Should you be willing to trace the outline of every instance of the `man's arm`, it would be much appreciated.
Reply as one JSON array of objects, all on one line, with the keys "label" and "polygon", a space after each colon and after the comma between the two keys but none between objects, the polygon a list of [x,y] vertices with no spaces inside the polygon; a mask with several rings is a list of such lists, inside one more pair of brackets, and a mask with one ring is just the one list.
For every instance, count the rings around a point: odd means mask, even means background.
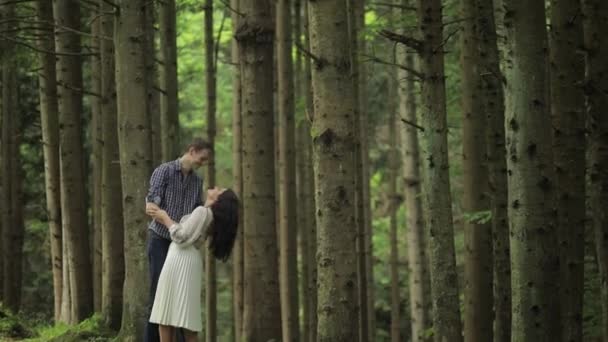
[{"label": "man's arm", "polygon": [[150,184],[148,194],[146,197],[146,203],[153,203],[160,206],[162,202],[163,192],[164,187],[166,183],[166,167],[160,166],[155,169],[152,175],[150,180]]}]

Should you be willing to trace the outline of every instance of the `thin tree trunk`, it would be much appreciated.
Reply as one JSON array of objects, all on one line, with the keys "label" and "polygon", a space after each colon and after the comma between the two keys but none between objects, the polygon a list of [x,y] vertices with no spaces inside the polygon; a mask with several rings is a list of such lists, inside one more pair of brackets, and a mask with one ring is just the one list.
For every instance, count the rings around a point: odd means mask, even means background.
[{"label": "thin tree trunk", "polygon": [[[115,70],[115,56],[114,41],[101,40],[101,51],[102,105],[101,109],[102,119],[102,138],[104,143],[102,149],[102,197],[101,201],[102,237],[102,310],[103,319],[109,327],[119,331],[122,317],[123,285],[125,276],[124,255],[124,239],[121,173],[118,139],[116,95]],[[114,37],[114,17],[102,16],[100,20],[102,36],[109,37]],[[103,12],[112,10],[111,5],[103,1],[99,1]]]},{"label": "thin tree trunk", "polygon": [[297,140],[296,144],[297,148],[296,156],[297,178],[296,182],[298,209],[297,212],[297,221],[299,237],[299,243],[301,270],[300,282],[302,310],[302,341],[306,342],[310,341],[312,312],[311,311],[311,302],[310,298],[312,290],[309,286],[311,273],[311,260],[312,262],[310,247],[311,242],[310,229],[312,218],[306,216],[309,211],[307,206],[308,202],[308,197],[313,195],[308,192],[310,179],[306,178],[309,171],[305,168],[308,166],[306,158],[310,157],[309,151],[306,149],[310,147],[306,140],[310,134],[310,123],[305,117],[298,126],[297,133]]},{"label": "thin tree trunk", "polygon": [[562,341],[582,341],[582,331],[584,279],[584,251],[585,203],[585,169],[580,166],[585,164],[585,121],[583,85],[585,63],[583,55],[578,52],[583,45],[582,15],[572,16],[581,12],[581,4],[579,0],[559,1],[553,0],[551,4],[550,52],[551,56],[551,105],[553,129],[553,151],[556,175],[557,199],[557,222],[560,251],[560,305],[562,321]]},{"label": "thin tree trunk", "polygon": [[282,323],[282,341],[287,342],[299,341],[299,316],[297,270],[297,240],[296,217],[295,156],[295,116],[292,50],[291,0],[278,0],[276,11],[276,36],[278,75],[278,128],[279,156],[279,215],[280,257],[279,261]]},{"label": "thin tree trunk", "polygon": [[[3,280],[2,282],[3,304],[15,313],[19,310],[21,294],[21,260],[22,252],[19,240],[23,235],[23,223],[19,224],[18,212],[17,212],[20,200],[19,195],[19,179],[15,179],[18,159],[15,155],[18,140],[19,128],[19,117],[16,105],[17,88],[16,77],[16,64],[13,55],[15,51],[13,46],[5,43],[3,47],[3,53],[0,60],[1,64],[1,104],[0,109],[2,116],[2,129],[1,133],[2,153],[1,159],[2,191],[2,213],[1,217],[4,227],[2,239]],[[15,15],[14,5],[9,5],[3,9],[4,17],[10,18]],[[11,25],[6,25],[5,29],[9,30],[16,28]]]},{"label": "thin tree trunk", "polygon": [[70,255],[70,251],[68,247],[67,237],[67,232],[65,226],[62,225],[62,236],[64,237],[62,241],[62,253],[63,257],[62,262],[63,275],[62,282],[62,301],[61,306],[60,321],[69,324],[72,320],[72,299],[71,290],[69,261]]},{"label": "thin tree trunk", "polygon": [[[430,306],[431,301],[430,280],[426,238],[424,231],[421,192],[420,155],[419,149],[418,132],[416,128],[418,111],[416,97],[417,88],[414,76],[402,69],[398,70],[399,97],[399,105],[400,121],[404,120],[410,123],[400,122],[394,124],[401,126],[402,155],[404,196],[405,204],[407,235],[407,247],[411,335],[411,342],[421,342],[426,340],[426,331],[431,327]],[[397,46],[398,63],[404,65],[413,70],[417,68],[415,61],[416,55],[406,47]],[[410,0],[405,0],[401,2],[405,6],[412,4]],[[406,10],[402,10],[402,15],[406,16]]]},{"label": "thin tree trunk", "polygon": [[425,129],[422,133],[423,172],[424,180],[423,202],[427,213],[429,236],[431,287],[435,341],[446,341],[455,342],[462,341],[462,327],[460,317],[457,277],[456,271],[449,173],[449,164],[447,150],[446,104],[443,41],[442,7],[440,0],[418,0],[420,35],[426,39],[422,43],[420,64],[424,79],[422,86],[422,111],[420,124]]},{"label": "thin tree trunk", "polygon": [[[213,0],[206,0],[204,9],[205,51],[205,66],[207,109],[206,115],[207,141],[214,147],[216,132],[216,73],[213,30]],[[205,292],[206,342],[214,342],[217,338],[217,281],[216,262],[214,257],[209,249],[203,249],[206,251],[205,264]],[[206,169],[206,181],[208,187],[214,187],[216,183],[215,156],[212,150],[211,156]]]},{"label": "thin tree trunk", "polygon": [[298,284],[298,300],[301,305],[302,319],[298,327],[301,334],[301,340],[307,342],[310,338],[310,332],[307,328],[310,324],[311,315],[308,285],[310,272],[310,252],[309,247],[310,243],[308,233],[309,221],[310,217],[306,217],[306,208],[303,201],[306,196],[304,192],[304,173],[309,171],[302,168],[304,167],[303,153],[305,153],[304,146],[305,135],[308,134],[305,130],[306,111],[302,107],[304,95],[303,53],[297,48],[303,46],[302,32],[304,28],[303,21],[302,0],[293,0],[293,7],[294,18],[293,29],[293,36],[295,48],[294,81],[294,101],[296,113],[296,118],[300,118],[299,123],[296,123],[295,133],[296,183],[296,201],[297,205],[296,214],[296,222],[298,238],[298,255],[299,259],[295,262],[300,266]]},{"label": "thin tree trunk", "polygon": [[[303,214],[306,218],[306,235],[309,243],[307,263],[309,267],[307,275],[308,282],[305,286],[308,293],[307,299],[309,308],[309,319],[308,324],[304,328],[308,333],[308,339],[303,342],[317,342],[317,265],[316,261],[317,249],[317,235],[315,215],[316,215],[314,173],[312,158],[311,122],[314,117],[313,99],[311,73],[311,62],[310,58],[305,58],[304,63],[303,88],[305,99],[305,118],[302,129],[306,132],[302,147],[306,154],[302,156],[304,165],[303,166],[306,171],[303,175],[304,179],[303,183],[305,196],[303,204]],[[304,1],[303,25],[304,35],[304,47],[310,52],[309,10],[308,1]]]},{"label": "thin tree trunk", "polygon": [[311,54],[317,58],[312,69],[312,82],[314,89],[315,118],[312,131],[316,191],[315,193],[317,208],[316,217],[318,228],[317,236],[318,248],[317,256],[318,278],[318,317],[317,331],[319,341],[356,341],[358,332],[353,326],[357,320],[359,307],[358,302],[356,239],[357,233],[355,218],[355,159],[354,150],[358,137],[352,122],[355,118],[357,105],[352,80],[349,74],[351,59],[347,9],[344,1],[309,2],[310,18]]},{"label": "thin tree trunk", "polygon": [[160,106],[161,104],[161,127],[162,160],[167,161],[178,157],[179,139],[179,123],[177,60],[176,29],[176,4],[175,0],[166,0],[160,3],[159,12],[159,19],[160,43],[163,65],[161,74],[160,87],[164,92],[161,96]]},{"label": "thin tree trunk", "polygon": [[[57,56],[57,78],[60,85],[58,89],[59,98],[60,156],[62,220],[66,230],[67,247],[69,251],[69,257],[68,261],[72,312],[71,322],[76,324],[93,313],[93,292],[92,275],[89,244],[82,241],[89,241],[85,201],[83,147],[83,143],[81,127],[81,117],[83,110],[81,89],[83,89],[82,72],[82,62],[80,56],[61,54]],[[54,4],[54,12],[57,25],[74,30],[80,30],[80,6],[78,2],[71,0],[57,0]],[[60,53],[80,53],[81,47],[79,35],[70,30],[59,28],[56,31],[56,50]]]},{"label": "thin tree trunk", "polygon": [[[40,103],[43,149],[45,164],[45,182],[46,204],[49,226],[49,238],[51,250],[51,263],[53,278],[54,300],[54,318],[56,322],[60,320],[62,291],[62,245],[59,164],[59,136],[58,113],[55,57],[50,54],[40,53],[39,57],[42,67],[39,72]],[[51,0],[37,0],[37,7],[38,20],[50,23],[54,22]],[[44,31],[38,43],[38,47],[43,50],[54,51],[55,47],[53,31]]]},{"label": "thin tree trunk", "polygon": [[555,225],[554,200],[555,187],[552,164],[550,134],[546,128],[550,121],[549,108],[547,104],[547,84],[546,79],[547,45],[544,1],[505,0],[505,26],[507,30],[507,75],[505,124],[506,128],[509,208],[512,279],[512,341],[560,341],[559,299],[559,256],[557,247],[557,230]]},{"label": "thin tree trunk", "polygon": [[[367,323],[368,341],[376,341],[375,305],[373,269],[374,264],[373,259],[373,247],[372,242],[373,230],[371,209],[370,180],[369,143],[369,118],[367,110],[367,65],[364,63],[359,63],[358,72],[358,115],[360,119],[360,138],[361,154],[360,165],[356,168],[361,170],[361,175],[357,179],[362,178],[362,188],[363,212],[365,223],[364,245],[366,280],[367,284],[366,289],[367,304],[364,310],[367,310]],[[357,20],[357,32],[365,32],[365,0],[354,1],[354,9]],[[358,33],[357,51],[361,55],[367,54],[365,34]]]},{"label": "thin tree trunk", "polygon": [[119,336],[120,341],[142,341],[144,325],[148,318],[147,303],[147,291],[141,291],[141,286],[149,281],[145,254],[146,246],[145,226],[147,221],[142,202],[138,200],[145,198],[147,189],[145,185],[152,172],[150,138],[150,125],[148,120],[146,100],[147,93],[146,74],[146,56],[145,25],[146,19],[145,6],[147,2],[143,0],[133,1],[119,0],[120,11],[116,20],[114,40],[115,46],[116,87],[118,118],[118,134],[121,170],[123,212],[128,214],[124,215],[125,239],[125,270],[124,293],[128,294],[124,299],[121,330]]},{"label": "thin tree trunk", "polygon": [[25,230],[23,211],[24,211],[24,204],[23,188],[24,172],[21,160],[20,147],[23,130],[22,118],[18,104],[19,94],[16,65],[14,65],[15,70],[10,73],[10,79],[8,85],[10,93],[10,97],[8,100],[9,108],[8,113],[12,116],[10,125],[12,134],[10,138],[11,158],[11,172],[10,176],[11,188],[12,221],[10,221],[9,232],[11,248],[12,249],[9,262],[12,274],[11,291],[4,292],[15,296],[13,298],[8,299],[9,306],[15,313],[21,309],[22,301],[23,267],[23,250]]},{"label": "thin tree trunk", "polygon": [[486,119],[483,107],[480,61],[481,56],[479,31],[477,27],[478,9],[475,0],[461,0],[461,16],[473,17],[463,22],[463,32],[461,36],[462,107],[463,117],[462,133],[463,137],[463,210],[465,214],[464,230],[465,238],[464,314],[464,336],[467,341],[492,341],[493,337],[493,310],[492,233],[489,223],[480,222],[479,213],[489,210],[488,191],[488,174],[486,160]]},{"label": "thin tree trunk", "polygon": [[479,50],[485,53],[480,53],[480,70],[482,86],[480,93],[483,109],[487,117],[486,142],[488,166],[489,192],[492,216],[493,264],[493,272],[494,276],[493,289],[494,314],[493,337],[495,342],[509,342],[511,338],[511,293],[509,231],[507,209],[507,174],[505,154],[504,101],[502,79],[499,63],[496,28],[494,20],[494,9],[491,2],[477,0],[477,28],[479,32]]},{"label": "thin tree trunk", "polygon": [[249,241],[244,246],[244,298],[243,331],[241,338],[247,341],[266,341],[271,339],[280,340],[282,335],[279,323],[281,314],[280,309],[278,276],[275,195],[273,104],[273,87],[274,63],[273,59],[274,21],[271,2],[267,0],[249,0],[241,2],[240,12],[244,14],[239,21],[236,36],[240,56],[242,100],[243,191],[244,213],[247,218],[244,223],[244,241]]},{"label": "thin tree trunk", "polygon": [[396,113],[398,109],[397,89],[398,85],[398,81],[394,73],[389,76],[388,83],[389,116],[388,125],[389,134],[388,161],[388,174],[387,195],[389,202],[390,261],[391,293],[391,342],[399,342],[401,339],[401,333],[399,271],[399,252],[398,248],[399,242],[398,232],[397,213],[399,206],[399,201],[397,197],[397,180],[399,169],[398,155],[399,155],[397,135],[397,126]]},{"label": "thin tree trunk", "polygon": [[[102,182],[102,150],[104,142],[102,136],[103,124],[102,126],[101,110],[102,100],[99,96],[95,95],[91,97],[91,115],[90,132],[92,151],[92,160],[91,175],[92,179],[91,200],[92,224],[91,230],[92,234],[92,239],[91,256],[93,264],[93,290],[94,312],[101,312],[101,308],[102,266],[102,248],[101,244],[102,236],[101,202]],[[91,57],[91,89],[94,94],[101,94],[101,59],[99,55]],[[92,34],[96,36],[100,36],[100,18],[97,18],[92,24]],[[95,51],[99,51],[101,43],[99,38],[93,37],[91,40],[91,46]],[[94,16],[98,13],[93,12]]]},{"label": "thin tree trunk", "polygon": [[152,156],[152,165],[158,165],[165,161],[162,154],[162,146],[161,117],[161,95],[159,80],[159,69],[157,61],[158,57],[158,51],[156,47],[156,38],[157,36],[155,28],[159,3],[154,2],[146,5],[146,47],[147,51],[146,56],[146,67],[148,103],[148,113],[150,121]]},{"label": "thin tree trunk", "polygon": [[[411,341],[416,342],[423,342],[426,338],[426,332],[431,326],[429,306],[430,302],[430,280],[428,260],[424,230],[421,195],[420,155],[419,151],[418,132],[414,126],[400,122],[395,124],[401,127],[404,192],[406,212],[407,242],[410,304],[411,328]],[[400,106],[399,105],[400,118],[416,125],[417,119],[416,88],[413,76],[402,70],[398,73]],[[414,56],[403,47],[400,50],[400,62],[414,70],[415,66]]]},{"label": "thin tree trunk", "polygon": [[608,5],[605,1],[597,0],[583,0],[585,46],[586,56],[586,73],[585,88],[588,138],[587,151],[588,186],[588,204],[590,211],[590,223],[595,233],[595,244],[599,269],[602,307],[602,318],[600,325],[602,329],[603,341],[608,342],[608,214],[606,210],[608,206],[608,118],[605,111],[608,106],[608,96],[606,92],[608,88],[608,66],[605,61],[608,54]]},{"label": "thin tree trunk", "polygon": [[359,9],[358,2],[354,0],[347,1],[349,26],[349,38],[351,50],[351,75],[355,100],[355,116],[354,120],[355,132],[360,136],[356,139],[355,152],[355,161],[356,169],[354,182],[355,188],[356,221],[357,235],[356,245],[357,249],[357,270],[358,302],[360,309],[358,313],[358,342],[364,342],[369,341],[368,288],[368,278],[366,254],[366,228],[365,189],[364,189],[366,181],[363,162],[363,153],[361,142],[367,133],[362,130],[362,123],[361,102],[358,97],[363,95],[360,89],[360,71],[363,69],[359,62],[359,52],[358,48],[359,42]]},{"label": "thin tree trunk", "polygon": [[[242,146],[241,86],[240,67],[240,61],[237,41],[233,38],[231,42],[231,57],[234,64],[233,77],[232,127],[233,141],[233,176],[234,190],[240,198],[239,206],[239,225],[233,253],[233,290],[234,334],[236,342],[242,341],[243,313],[243,261],[243,232],[244,228],[243,193]],[[231,12],[232,24],[232,35],[236,34],[238,25],[239,16],[236,12],[240,11],[240,0],[231,0],[231,6],[235,11]]]}]

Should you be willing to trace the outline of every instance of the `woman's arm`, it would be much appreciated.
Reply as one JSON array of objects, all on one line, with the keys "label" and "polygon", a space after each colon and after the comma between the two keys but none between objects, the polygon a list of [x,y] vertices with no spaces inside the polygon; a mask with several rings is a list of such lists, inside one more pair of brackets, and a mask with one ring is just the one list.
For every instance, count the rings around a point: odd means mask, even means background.
[{"label": "woman's arm", "polygon": [[145,212],[152,217],[167,227],[168,227],[172,240],[177,243],[182,243],[194,237],[194,235],[200,235],[202,231],[202,227],[206,220],[209,209],[198,206],[187,219],[182,222],[177,223],[171,219],[165,211],[155,206],[153,206]]},{"label": "woman's arm", "polygon": [[172,240],[177,243],[183,243],[189,240],[195,240],[202,234],[205,222],[206,221],[209,209],[199,206],[193,211],[191,215],[182,222],[178,223],[168,226]]}]

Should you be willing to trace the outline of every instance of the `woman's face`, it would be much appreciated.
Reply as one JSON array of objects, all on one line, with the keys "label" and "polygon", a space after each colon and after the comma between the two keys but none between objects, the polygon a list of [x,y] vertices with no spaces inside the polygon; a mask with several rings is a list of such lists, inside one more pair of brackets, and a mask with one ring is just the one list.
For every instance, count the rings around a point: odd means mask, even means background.
[{"label": "woman's face", "polygon": [[223,188],[213,187],[215,188],[212,188],[208,189],[207,194],[207,201],[212,203],[216,201],[217,201],[218,197],[227,189]]}]

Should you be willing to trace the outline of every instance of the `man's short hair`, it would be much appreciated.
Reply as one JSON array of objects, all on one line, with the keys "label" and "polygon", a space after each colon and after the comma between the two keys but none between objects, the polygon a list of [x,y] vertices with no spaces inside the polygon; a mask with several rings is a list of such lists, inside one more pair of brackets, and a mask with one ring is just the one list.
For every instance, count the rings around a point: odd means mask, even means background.
[{"label": "man's short hair", "polygon": [[187,145],[184,152],[188,152],[192,148],[197,152],[205,149],[212,150],[212,145],[208,142],[201,138],[196,137],[192,140],[190,144]]}]

